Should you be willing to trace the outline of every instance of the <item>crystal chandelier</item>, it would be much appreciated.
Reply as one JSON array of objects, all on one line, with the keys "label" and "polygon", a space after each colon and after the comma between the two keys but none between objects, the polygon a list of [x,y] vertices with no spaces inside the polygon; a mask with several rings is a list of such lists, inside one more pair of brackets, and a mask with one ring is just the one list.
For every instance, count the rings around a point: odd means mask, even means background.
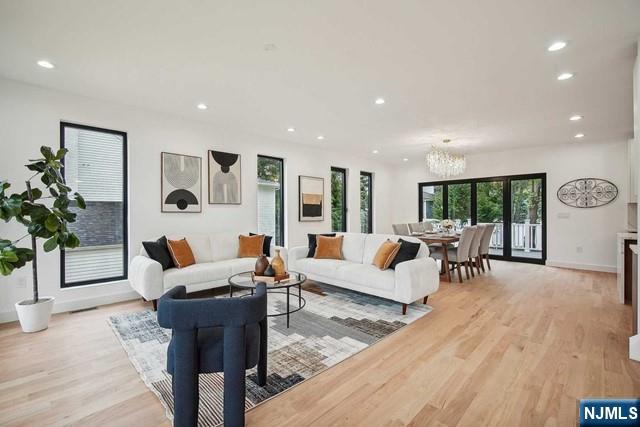
[{"label": "crystal chandelier", "polygon": [[[433,145],[431,151],[428,153],[426,158],[429,171],[439,176],[446,178],[462,174],[466,168],[466,159],[464,155],[454,154],[442,149],[438,149]],[[444,140],[445,144],[450,140]]]}]

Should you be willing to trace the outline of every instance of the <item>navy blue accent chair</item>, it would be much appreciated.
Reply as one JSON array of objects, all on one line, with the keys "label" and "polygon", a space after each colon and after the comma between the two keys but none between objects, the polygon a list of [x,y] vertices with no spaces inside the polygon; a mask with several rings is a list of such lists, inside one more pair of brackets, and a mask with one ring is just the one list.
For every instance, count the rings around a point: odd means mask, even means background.
[{"label": "navy blue accent chair", "polygon": [[258,385],[266,386],[267,356],[267,299],[265,283],[259,283],[253,296],[238,298],[187,299],[186,288],[182,286],[173,287],[159,299],[158,322],[164,328],[172,328],[172,337],[168,349],[167,371],[172,375],[172,387],[174,399],[174,427],[197,426],[199,398],[199,373],[224,372],[224,426],[244,426],[245,414],[245,370],[257,366]]}]

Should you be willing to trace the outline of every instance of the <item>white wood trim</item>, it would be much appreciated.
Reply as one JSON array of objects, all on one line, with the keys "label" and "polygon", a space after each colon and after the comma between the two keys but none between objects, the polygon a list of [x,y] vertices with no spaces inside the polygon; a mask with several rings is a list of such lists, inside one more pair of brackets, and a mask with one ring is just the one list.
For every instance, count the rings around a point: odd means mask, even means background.
[{"label": "white wood trim", "polygon": [[547,266],[563,268],[583,270],[592,271],[612,273],[618,272],[616,266],[601,265],[593,264],[585,264],[568,262],[549,260],[545,261]]},{"label": "white wood trim", "polygon": [[[125,301],[139,299],[140,295],[133,290],[110,295],[105,295],[98,297],[93,297],[74,300],[54,303],[53,313],[60,313],[89,308]],[[0,312],[0,323],[5,323],[18,320],[15,310],[5,312]]]}]

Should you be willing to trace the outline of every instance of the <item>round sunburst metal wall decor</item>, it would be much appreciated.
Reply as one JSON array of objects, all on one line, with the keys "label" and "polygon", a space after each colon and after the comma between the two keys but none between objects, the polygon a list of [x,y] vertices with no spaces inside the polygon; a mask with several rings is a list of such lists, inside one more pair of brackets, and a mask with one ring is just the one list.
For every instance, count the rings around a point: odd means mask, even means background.
[{"label": "round sunburst metal wall decor", "polygon": [[580,178],[566,183],[559,188],[557,192],[558,199],[567,206],[579,208],[592,208],[606,205],[617,199],[618,189],[615,184],[605,179],[593,178]]}]

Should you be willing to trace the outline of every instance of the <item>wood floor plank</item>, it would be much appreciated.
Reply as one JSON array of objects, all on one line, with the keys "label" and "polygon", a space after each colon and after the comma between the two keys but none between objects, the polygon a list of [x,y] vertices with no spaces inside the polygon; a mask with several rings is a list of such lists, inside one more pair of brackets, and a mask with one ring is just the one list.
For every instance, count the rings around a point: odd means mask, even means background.
[{"label": "wood floor plank", "polygon": [[[494,261],[492,270],[463,283],[442,283],[440,291],[428,299],[434,312],[330,369],[247,412],[247,426],[349,425],[386,426],[500,426],[529,425],[562,426],[575,424],[578,399],[585,397],[631,397],[640,395],[640,364],[628,360],[628,337],[631,333],[631,308],[617,303],[615,275]],[[145,387],[105,320],[112,314],[149,308],[138,300],[74,314],[54,315],[49,330],[35,334],[23,334],[16,323],[0,325],[0,424],[9,426],[40,425],[114,426],[137,425],[171,425],[157,397]]]}]

